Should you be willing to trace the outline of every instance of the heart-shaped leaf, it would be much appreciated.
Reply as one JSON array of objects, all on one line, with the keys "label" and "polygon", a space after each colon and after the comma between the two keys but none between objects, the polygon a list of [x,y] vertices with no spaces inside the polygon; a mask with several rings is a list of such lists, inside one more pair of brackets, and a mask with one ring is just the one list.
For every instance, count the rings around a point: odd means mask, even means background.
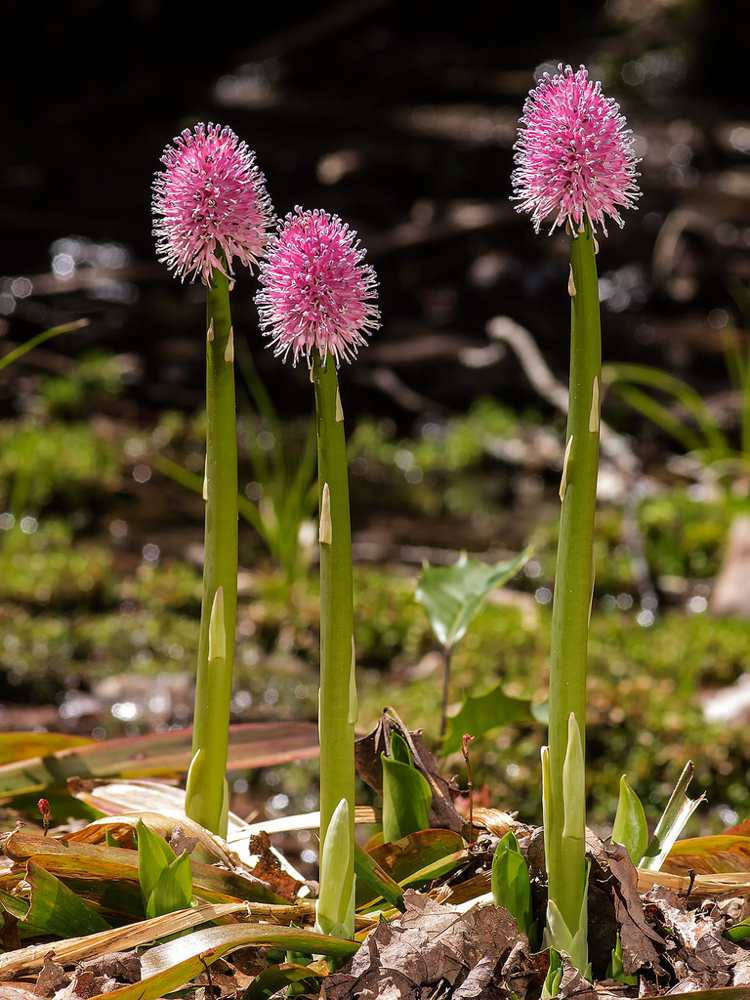
[{"label": "heart-shaped leaf", "polygon": [[497,685],[483,695],[466,697],[457,714],[448,718],[447,730],[442,747],[444,753],[452,753],[460,748],[463,735],[467,733],[478,738],[512,722],[521,721],[528,721],[532,718],[530,701],[516,698],[506,695],[501,686]]},{"label": "heart-shaped leaf", "polygon": [[451,650],[463,636],[489,594],[512,578],[528,561],[531,553],[527,550],[510,560],[491,565],[470,558],[463,552],[455,564],[449,567],[425,565],[419,578],[415,595],[417,600],[425,609],[437,639],[446,650]]}]

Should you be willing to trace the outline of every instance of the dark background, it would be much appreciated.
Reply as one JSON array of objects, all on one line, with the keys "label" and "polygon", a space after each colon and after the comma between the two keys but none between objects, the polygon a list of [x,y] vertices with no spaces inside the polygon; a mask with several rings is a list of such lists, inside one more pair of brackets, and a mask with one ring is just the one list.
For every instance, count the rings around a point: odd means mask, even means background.
[{"label": "dark background", "polygon": [[[181,4],[139,2],[2,5],[4,138],[0,164],[0,275],[42,275],[50,269],[53,241],[72,236],[123,248],[128,265],[109,287],[100,266],[80,261],[67,281],[37,281],[29,298],[0,300],[0,316],[14,319],[14,336],[86,312],[98,321],[81,339],[141,353],[147,368],[138,392],[141,406],[192,406],[199,398],[202,356],[191,348],[200,294],[183,294],[153,259],[148,188],[162,147],[178,130],[204,118],[229,124],[256,150],[279,213],[298,203],[337,211],[359,230],[380,276],[384,327],[350,376],[358,383],[357,406],[390,412],[401,424],[418,416],[407,395],[384,391],[383,366],[436,406],[461,410],[472,396],[489,390],[521,403],[529,390],[508,357],[467,368],[461,347],[486,345],[484,325],[494,315],[507,315],[529,327],[559,371],[566,363],[565,240],[535,236],[527,219],[516,215],[508,201],[513,137],[524,94],[542,68],[585,61],[630,116],[644,160],[640,212],[604,243],[599,266],[608,280],[605,356],[610,359],[638,358],[697,372],[707,389],[725,376],[707,314],[718,307],[735,316],[728,281],[748,273],[749,205],[747,102],[742,4],[622,0],[561,5],[474,3],[461,5],[369,0],[324,4]],[[242,277],[235,300],[238,329],[253,338],[252,280]],[[266,378],[288,388],[290,375],[265,354],[259,360]],[[297,407],[296,394],[286,393],[284,406]]]}]

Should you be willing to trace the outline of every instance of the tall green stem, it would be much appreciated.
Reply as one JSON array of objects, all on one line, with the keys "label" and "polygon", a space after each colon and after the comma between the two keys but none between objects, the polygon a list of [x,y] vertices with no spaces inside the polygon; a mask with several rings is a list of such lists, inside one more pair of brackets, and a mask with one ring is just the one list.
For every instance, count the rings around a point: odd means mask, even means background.
[{"label": "tall green stem", "polygon": [[228,803],[226,774],[237,595],[237,544],[238,524],[237,445],[234,368],[234,339],[230,312],[228,279],[216,269],[207,292],[206,397],[207,436],[204,493],[205,504],[204,568],[193,736],[193,754],[186,791],[186,812],[189,817],[215,833],[226,836]]},{"label": "tall green stem", "polygon": [[582,749],[585,745],[587,648],[594,577],[593,543],[599,444],[599,412],[601,360],[600,316],[594,239],[588,222],[583,232],[571,239],[571,350],[568,418],[561,489],[562,506],[553,607],[549,712],[549,769],[550,785],[547,871],[549,878],[549,898],[555,902],[572,934],[578,926],[586,883],[585,845],[580,837],[564,836],[565,808],[563,789],[563,769],[568,741],[569,716],[573,713],[580,729]]},{"label": "tall green stem", "polygon": [[[343,411],[341,405],[334,359],[329,355],[324,365],[316,354],[312,374],[315,390],[320,518],[320,681],[319,704],[321,841],[323,845],[334,812],[342,799],[347,802],[349,834],[353,845],[355,792],[354,729],[357,711],[354,669],[352,561],[348,473]],[[336,877],[347,900],[353,883],[353,846],[343,870],[337,869]],[[321,870],[321,883],[326,881],[326,870]]]}]

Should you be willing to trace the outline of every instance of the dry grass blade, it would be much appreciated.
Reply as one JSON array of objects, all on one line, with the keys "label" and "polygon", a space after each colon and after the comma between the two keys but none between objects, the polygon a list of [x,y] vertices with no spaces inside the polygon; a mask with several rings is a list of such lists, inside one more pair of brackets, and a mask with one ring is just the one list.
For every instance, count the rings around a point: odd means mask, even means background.
[{"label": "dry grass blade", "polygon": [[217,861],[230,868],[240,866],[241,862],[239,856],[228,851],[222,846],[223,842],[201,826],[185,816],[179,819],[148,811],[141,812],[101,818],[76,831],[66,835],[64,839],[68,843],[105,844],[108,833],[117,840],[125,834],[132,833],[140,819],[155,833],[167,840],[179,826],[184,837],[196,840],[196,846],[190,853],[197,859],[208,862]]},{"label": "dry grass blade", "polygon": [[54,951],[54,960],[61,964],[77,962],[103,954],[118,951],[124,951],[191,928],[203,923],[247,912],[245,903],[220,904],[206,904],[131,924],[127,926],[54,943],[48,942],[23,948],[0,955],[0,977],[6,978],[35,971],[42,967],[45,956]]},{"label": "dry grass blade", "polygon": [[[22,760],[0,766],[0,800],[12,798],[18,795],[36,793],[54,787],[63,787],[68,779],[79,777],[96,778],[176,778],[186,773],[191,759],[192,730],[182,730],[109,740]],[[276,765],[318,756],[317,728],[313,722],[263,722],[242,724],[230,727],[229,770]]]},{"label": "dry grass blade", "polygon": [[693,872],[697,874],[710,875],[730,873],[747,873],[750,868],[750,836],[733,834],[722,834],[718,835],[683,839],[675,843],[661,869],[672,874],[684,875]]},{"label": "dry grass blade", "polygon": [[199,975],[213,962],[239,948],[273,946],[286,950],[343,958],[350,957],[360,946],[353,941],[345,940],[307,930],[287,927],[233,925],[207,928],[149,950],[141,957],[142,979],[138,982],[101,995],[91,1000],[153,1000],[179,988]]},{"label": "dry grass blade", "polygon": [[736,896],[750,896],[750,871],[708,875],[698,875],[693,878],[664,872],[652,872],[638,869],[638,888],[640,892],[645,892],[657,885],[682,894],[689,894],[699,898],[730,894]]},{"label": "dry grass blade", "polygon": [[[26,862],[33,858],[36,864],[59,877],[86,880],[99,880],[103,878],[138,882],[138,856],[136,851],[88,844],[67,843],[52,837],[44,837],[22,829],[9,835],[2,843],[2,852],[16,862]],[[243,900],[266,903],[285,904],[286,900],[276,894],[262,881],[248,874],[226,871],[215,866],[193,861],[191,867],[195,895],[207,902],[235,902]]]},{"label": "dry grass blade", "polygon": [[[317,810],[309,813],[280,817],[276,819],[260,821],[248,825],[241,838],[257,835],[262,832],[270,834],[320,829],[320,814]],[[357,806],[355,810],[355,824],[373,824],[378,821],[376,811],[369,806]],[[236,838],[230,831],[228,842],[233,844]]]}]

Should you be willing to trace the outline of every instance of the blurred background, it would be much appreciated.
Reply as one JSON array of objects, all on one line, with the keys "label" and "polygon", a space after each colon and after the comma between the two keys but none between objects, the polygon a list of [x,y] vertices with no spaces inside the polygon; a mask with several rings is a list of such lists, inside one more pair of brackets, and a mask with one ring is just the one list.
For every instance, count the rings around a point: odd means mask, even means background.
[{"label": "blurred background", "polygon": [[[538,236],[509,203],[512,145],[524,95],[545,69],[584,62],[622,106],[636,134],[643,188],[639,211],[599,243],[605,367],[605,421],[591,649],[590,821],[606,833],[624,770],[654,817],[687,758],[710,800],[692,829],[721,830],[749,814],[750,616],[750,369],[746,328],[750,320],[750,125],[740,4],[693,0],[613,0],[543,7],[477,2],[461,6],[379,0],[254,5],[250,14],[225,1],[185,10],[154,0],[113,3],[73,0],[43,10],[6,0],[0,18],[6,50],[18,59],[3,61],[4,139],[0,167],[0,349],[3,353],[47,327],[85,317],[90,325],[43,345],[0,374],[0,727],[50,727],[102,737],[189,723],[199,606],[202,523],[203,293],[173,281],[153,256],[149,188],[163,145],[198,120],[227,123],[256,150],[279,214],[298,204],[336,211],[358,229],[379,276],[383,326],[341,381],[350,439],[362,730],[372,726],[385,703],[435,738],[442,664],[413,586],[423,560],[449,564],[463,548],[489,561],[534,543],[534,555],[523,575],[489,602],[455,656],[451,703],[502,682],[507,692],[542,702],[545,695],[563,425],[560,396],[568,354],[567,246],[564,236]],[[314,718],[317,688],[316,573],[308,374],[276,362],[258,337],[253,278],[241,274],[232,300],[239,353],[243,510],[235,720]],[[538,751],[545,730],[531,719],[486,733],[475,745],[475,780],[483,802],[539,820]],[[317,807],[314,764],[234,776],[235,808],[264,817]],[[463,781],[459,756],[447,762]],[[312,838],[302,861],[316,860]]]}]

